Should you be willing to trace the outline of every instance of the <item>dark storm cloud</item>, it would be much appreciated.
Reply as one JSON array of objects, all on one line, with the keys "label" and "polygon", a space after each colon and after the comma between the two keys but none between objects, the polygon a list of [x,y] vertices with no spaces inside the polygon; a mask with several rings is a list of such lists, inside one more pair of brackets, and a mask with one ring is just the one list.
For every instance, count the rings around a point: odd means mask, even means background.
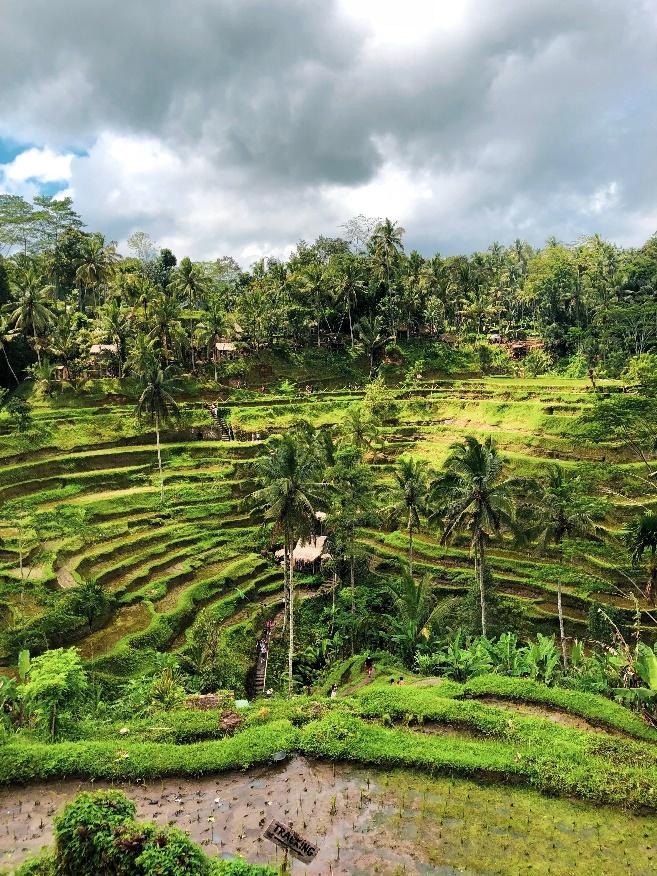
[{"label": "dark storm cloud", "polygon": [[[1,135],[57,146],[91,148],[102,132],[157,139],[182,158],[201,155],[206,172],[228,197],[237,185],[243,198],[254,203],[284,194],[290,210],[298,197],[308,230],[280,220],[268,228],[245,220],[242,241],[257,234],[281,247],[293,235],[310,235],[335,209],[320,205],[323,188],[339,186],[347,192],[378,178],[391,164],[435,181],[435,203],[424,204],[403,217],[412,243],[446,249],[480,247],[495,237],[568,235],[597,230],[622,237],[643,229],[641,213],[653,209],[657,192],[657,78],[655,6],[641,0],[475,0],[467,5],[462,24],[392,51],[372,43],[366,21],[356,24],[335,0],[118,0],[58,0],[3,0],[0,36]],[[424,27],[421,6],[408,5],[408,16],[416,16],[419,35]],[[461,201],[438,203],[456,190]],[[392,201],[388,212],[396,216],[400,207]],[[121,228],[121,217],[113,216],[113,227]]]}]

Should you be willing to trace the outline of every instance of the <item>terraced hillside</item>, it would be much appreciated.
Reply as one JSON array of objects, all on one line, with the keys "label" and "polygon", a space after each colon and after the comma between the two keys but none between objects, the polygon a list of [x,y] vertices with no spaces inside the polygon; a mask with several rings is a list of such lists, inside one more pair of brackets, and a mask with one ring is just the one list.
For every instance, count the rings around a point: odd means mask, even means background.
[{"label": "terraced hillside", "polygon": [[[13,664],[21,645],[33,650],[78,642],[85,659],[98,671],[126,676],[150,667],[158,653],[180,650],[200,609],[209,607],[228,632],[251,639],[266,616],[276,617],[282,601],[282,573],[269,551],[269,538],[243,501],[252,489],[252,463],[268,439],[302,417],[317,426],[340,425],[348,406],[362,398],[365,389],[334,385],[309,393],[271,386],[263,391],[195,387],[181,399],[183,417],[177,429],[162,433],[165,486],[165,503],[160,502],[153,434],[141,431],[133,415],[134,403],[114,381],[103,381],[84,393],[65,392],[48,399],[32,398],[34,427],[28,434],[10,433],[8,422],[0,447],[0,496],[3,510],[1,567],[5,664]],[[557,461],[580,472],[591,494],[607,500],[606,538],[579,551],[576,544],[566,563],[555,554],[501,543],[490,550],[490,564],[499,590],[526,606],[539,629],[556,630],[556,583],[561,580],[568,633],[583,634],[591,604],[614,606],[630,623],[638,606],[648,610],[618,535],[634,506],[655,502],[640,495],[630,476],[637,466],[617,447],[586,444],[575,433],[576,418],[591,402],[591,389],[581,380],[474,378],[460,380],[421,380],[393,391],[399,409],[381,431],[381,442],[369,454],[383,484],[397,455],[411,451],[439,467],[451,443],[466,435],[494,436],[514,473],[539,476],[548,463]],[[473,572],[466,544],[444,547],[428,526],[417,538],[416,574],[430,573],[444,594],[464,593]],[[359,535],[374,574],[397,568],[405,554],[405,533],[364,530]],[[69,596],[91,581],[99,587],[98,611],[92,617],[80,616]],[[323,585],[320,578],[302,577],[299,584],[310,596]],[[213,419],[208,406],[219,405],[218,419]],[[650,615],[642,614],[642,623],[651,628]],[[40,621],[47,612],[51,618],[46,628]]]}]

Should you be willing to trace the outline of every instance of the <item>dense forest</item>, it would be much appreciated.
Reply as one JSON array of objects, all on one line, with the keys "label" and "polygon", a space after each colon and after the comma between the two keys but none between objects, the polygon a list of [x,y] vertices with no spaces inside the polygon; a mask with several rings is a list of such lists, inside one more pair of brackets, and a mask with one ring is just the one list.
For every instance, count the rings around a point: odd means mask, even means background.
[{"label": "dense forest", "polygon": [[[137,231],[129,240],[130,255],[122,256],[101,234],[86,231],[70,200],[37,197],[32,205],[16,195],[0,197],[0,284],[5,386],[25,373],[47,382],[58,365],[73,382],[87,371],[91,347],[106,343],[117,375],[142,372],[150,359],[191,372],[218,360],[217,340],[227,339],[246,352],[275,347],[322,347],[365,350],[373,367],[402,338],[462,338],[510,342],[539,337],[542,347],[530,349],[529,373],[542,374],[558,364],[571,376],[587,374],[617,378],[627,369],[629,358],[652,353],[657,342],[657,239],[653,237],[638,249],[623,249],[596,236],[568,245],[551,238],[540,250],[519,239],[507,248],[494,241],[486,252],[444,257],[438,254],[428,257],[404,249],[404,230],[393,221],[357,217],[345,223],[338,237],[319,237],[312,245],[301,240],[286,262],[264,258],[245,271],[229,255],[202,263],[157,247],[147,234]],[[485,370],[504,371],[508,357],[482,346],[481,359]]]},{"label": "dense forest", "polygon": [[[358,821],[402,855],[384,873],[414,872],[414,861],[491,872],[544,872],[569,873],[585,847],[591,873],[624,872],[630,865],[619,834],[631,838],[634,872],[652,872],[652,834],[657,796],[657,236],[633,250],[593,237],[567,244],[550,239],[538,250],[522,240],[466,255],[425,257],[405,246],[405,230],[392,220],[359,216],[311,244],[301,240],[285,262],[266,258],[244,270],[231,256],[196,262],[135,232],[125,252],[88,229],[68,198],[1,196],[0,205],[0,809],[16,810],[13,838],[0,834],[0,861],[25,876],[88,874],[271,874],[290,870],[262,844],[261,832],[273,811],[323,838],[314,873],[370,872],[379,850],[341,851]],[[137,822],[135,805],[115,790],[74,798],[79,788],[62,785],[63,813],[44,817],[55,848],[22,865],[44,843],[33,825],[43,787],[65,778],[129,783],[127,794],[154,823]],[[252,780],[233,773],[223,789],[219,772],[253,767],[269,769]],[[219,860],[226,850],[255,862]]]}]

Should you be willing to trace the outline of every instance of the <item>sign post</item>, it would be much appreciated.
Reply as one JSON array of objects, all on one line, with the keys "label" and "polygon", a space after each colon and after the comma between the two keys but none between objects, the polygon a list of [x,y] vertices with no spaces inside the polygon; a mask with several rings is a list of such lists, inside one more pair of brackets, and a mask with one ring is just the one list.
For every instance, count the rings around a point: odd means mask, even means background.
[{"label": "sign post", "polygon": [[264,832],[264,837],[270,840],[302,862],[307,864],[312,862],[318,853],[319,847],[304,838],[291,828],[276,820],[272,820]]}]

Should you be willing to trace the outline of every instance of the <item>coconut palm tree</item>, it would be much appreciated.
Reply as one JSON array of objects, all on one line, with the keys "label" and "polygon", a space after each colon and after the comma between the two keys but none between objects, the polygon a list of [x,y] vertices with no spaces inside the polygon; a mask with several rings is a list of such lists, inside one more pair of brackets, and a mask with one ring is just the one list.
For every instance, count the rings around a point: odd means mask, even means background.
[{"label": "coconut palm tree", "polygon": [[403,249],[402,238],[406,230],[394,222],[387,218],[376,226],[370,239],[370,244],[375,268],[377,269],[385,283],[386,291],[390,293],[391,274],[399,255],[399,251]]},{"label": "coconut palm tree", "polygon": [[359,260],[350,255],[340,259],[330,272],[330,277],[337,301],[343,301],[347,311],[352,351],[354,347],[354,337],[353,314],[357,306],[359,294],[365,289],[365,285]]},{"label": "coconut palm tree", "polygon": [[136,406],[135,412],[139,420],[146,420],[155,426],[158,465],[160,484],[160,501],[164,503],[164,487],[160,440],[160,430],[161,426],[179,417],[179,410],[171,394],[173,387],[168,368],[163,369],[150,360],[146,360],[147,369],[138,374],[142,391]]},{"label": "coconut palm tree", "polygon": [[545,482],[537,484],[532,482],[533,495],[529,507],[536,522],[530,532],[544,550],[552,544],[561,550],[564,538],[587,537],[595,536],[599,530],[595,520],[599,515],[597,506],[586,494],[580,477],[568,472],[560,465],[549,465]]},{"label": "coconut palm tree", "polygon": [[106,302],[99,311],[99,324],[104,336],[110,340],[116,347],[116,355],[118,367],[118,376],[121,380],[123,376],[123,359],[126,331],[126,314],[124,309],[117,298],[113,297]]},{"label": "coconut palm tree", "polygon": [[176,268],[170,285],[182,298],[186,299],[189,312],[189,339],[191,355],[191,366],[193,373],[196,368],[195,360],[194,337],[195,324],[193,312],[209,289],[209,279],[198,264],[195,264],[186,256]]},{"label": "coconut palm tree", "polygon": [[[588,538],[596,536],[598,528],[594,520],[598,514],[596,506],[586,494],[579,476],[566,472],[562,466],[552,464],[548,469],[548,476],[546,482],[538,484],[530,483],[532,494],[528,507],[530,515],[537,522],[528,530],[544,550],[553,544],[563,556],[563,542],[565,538],[583,537]],[[557,592],[562,658],[564,669],[567,665],[565,634],[561,604],[561,579],[557,580]]]},{"label": "coconut palm tree", "polygon": [[372,448],[378,437],[378,422],[366,412],[361,404],[352,404],[346,410],[344,419],[340,425],[340,433],[346,444],[355,447],[361,452]]},{"label": "coconut palm tree", "polygon": [[216,345],[226,328],[226,313],[223,307],[217,298],[214,297],[208,301],[207,309],[197,327],[196,336],[198,342],[209,350],[211,348],[212,352],[211,356],[214,368],[214,378],[216,383],[218,378],[217,369],[217,354]]},{"label": "coconut palm tree", "polygon": [[356,325],[355,329],[359,337],[359,341],[361,346],[368,356],[371,374],[374,368],[374,357],[376,350],[385,344],[388,339],[384,333],[382,321],[379,316],[368,316],[360,319]]},{"label": "coconut palm tree", "polygon": [[86,295],[91,290],[95,307],[98,301],[98,293],[104,292],[115,275],[117,262],[120,258],[116,250],[116,245],[112,243],[106,245],[102,235],[95,234],[85,239],[83,259],[76,271],[76,280],[79,285],[80,291],[79,309],[84,312]]},{"label": "coconut palm tree", "polygon": [[418,583],[409,575],[404,575],[388,585],[387,589],[393,601],[394,613],[385,615],[391,630],[391,640],[397,644],[404,662],[407,666],[411,666],[418,646],[423,641],[429,639],[431,627],[436,625],[440,619],[444,619],[453,611],[458,602],[458,598],[449,598],[436,603],[430,577],[425,575]]},{"label": "coconut palm tree", "polygon": [[172,345],[171,338],[174,333],[180,317],[180,306],[177,297],[158,291],[149,303],[148,320],[152,335],[163,350],[163,361],[168,362]]},{"label": "coconut palm tree", "polygon": [[54,290],[53,286],[49,284],[44,284],[40,274],[33,266],[29,266],[22,274],[16,286],[18,294],[18,298],[14,305],[9,305],[8,323],[21,332],[27,337],[31,333],[38,363],[41,364],[40,345],[40,336],[44,334],[53,318],[53,314],[49,299]]},{"label": "coconut palm tree", "polygon": [[330,472],[331,492],[331,504],[326,526],[336,547],[344,562],[348,563],[351,595],[351,612],[352,616],[351,637],[351,648],[354,653],[354,634],[356,609],[355,590],[355,568],[357,552],[357,535],[358,527],[366,523],[373,512],[373,498],[374,486],[371,468],[363,463],[361,451],[353,446],[346,446],[336,452]]},{"label": "coconut palm tree", "polygon": [[384,516],[392,522],[403,521],[408,535],[408,574],[412,579],[413,573],[413,532],[420,527],[422,518],[428,509],[426,504],[429,486],[429,476],[427,463],[423,460],[403,456],[398,462],[393,475],[393,482],[387,490],[391,502],[383,511]]},{"label": "coconut palm tree", "polygon": [[657,594],[657,512],[647,511],[636,518],[628,527],[626,533],[626,540],[631,556],[632,564],[636,567],[643,562],[644,554],[649,554],[648,569],[648,576],[645,589],[645,597],[651,604],[655,605]]},{"label": "coconut palm tree", "polygon": [[511,490],[518,483],[517,479],[503,478],[504,464],[490,438],[483,445],[476,438],[468,436],[462,444],[454,444],[441,472],[431,485],[431,500],[436,504],[433,516],[442,519],[443,531],[441,541],[446,544],[459,532],[468,534],[475,561],[475,570],[480,593],[482,635],[486,636],[485,567],[487,544],[492,537],[500,536],[504,528],[518,534],[518,528],[515,523],[515,509]]},{"label": "coconut palm tree", "polygon": [[284,584],[289,641],[288,654],[288,693],[292,694],[292,681],[294,650],[294,546],[298,538],[309,537],[313,530],[316,520],[316,508],[322,502],[323,486],[318,480],[317,456],[308,451],[300,441],[288,434],[283,437],[257,465],[256,478],[259,488],[250,496],[250,503],[256,508],[264,512],[265,519],[274,522],[274,535],[283,534],[284,544]]}]

